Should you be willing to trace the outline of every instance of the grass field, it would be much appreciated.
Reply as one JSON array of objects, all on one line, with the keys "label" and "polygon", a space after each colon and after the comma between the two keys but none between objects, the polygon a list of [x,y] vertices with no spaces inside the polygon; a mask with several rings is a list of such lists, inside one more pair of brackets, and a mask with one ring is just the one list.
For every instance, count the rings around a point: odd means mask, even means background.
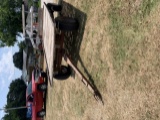
[{"label": "grass field", "polygon": [[[75,78],[71,77],[65,81],[58,81],[54,80],[54,86],[48,88],[47,109],[46,120],[121,120],[160,120],[160,33],[160,0],[64,0],[62,3],[63,7],[62,14],[66,16],[76,17],[81,25],[78,32],[66,33],[65,38],[65,45],[68,52],[72,57],[75,63],[89,80],[93,84],[97,87],[103,97],[104,105],[98,104],[91,93],[88,90],[79,80],[76,75]],[[52,1],[55,2],[59,1]]]}]

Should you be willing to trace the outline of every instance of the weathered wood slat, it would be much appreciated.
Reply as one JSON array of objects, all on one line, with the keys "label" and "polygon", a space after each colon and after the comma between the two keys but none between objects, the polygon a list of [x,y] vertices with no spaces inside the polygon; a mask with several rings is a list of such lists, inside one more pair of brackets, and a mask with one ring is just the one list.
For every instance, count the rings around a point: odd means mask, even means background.
[{"label": "weathered wood slat", "polygon": [[25,13],[24,4],[22,4],[22,19],[23,31],[23,36],[25,36]]},{"label": "weathered wood slat", "polygon": [[43,32],[43,8],[39,8],[38,11],[38,35],[41,36],[42,36]]},{"label": "weathered wood slat", "polygon": [[53,77],[54,62],[54,58],[55,44],[55,29],[54,22],[51,17],[49,12],[45,4],[44,3],[43,18],[43,36],[42,34],[43,42],[44,51],[45,53],[47,66],[49,74],[49,80],[52,81]]}]

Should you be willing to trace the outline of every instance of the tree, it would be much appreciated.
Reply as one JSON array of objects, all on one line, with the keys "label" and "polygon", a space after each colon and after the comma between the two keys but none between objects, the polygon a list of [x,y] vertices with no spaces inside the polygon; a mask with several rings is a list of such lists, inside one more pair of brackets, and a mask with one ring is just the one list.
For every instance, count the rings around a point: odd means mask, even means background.
[{"label": "tree", "polygon": [[21,70],[23,69],[23,49],[19,49],[19,52],[16,52],[13,56],[13,62],[15,66],[16,67]]},{"label": "tree", "polygon": [[0,47],[2,47],[6,46],[5,43],[4,44],[1,40],[0,43]]},{"label": "tree", "polygon": [[25,40],[20,42],[19,41],[18,46],[20,51],[23,51],[27,46],[26,45],[26,41]]},{"label": "tree", "polygon": [[[22,79],[17,79],[13,81],[12,81],[9,87],[9,91],[7,95],[7,103],[5,107],[5,108],[9,108],[16,107],[25,106],[26,104],[26,85]],[[20,109],[18,110],[7,110],[5,111],[6,113],[4,117],[1,119],[5,120],[9,120],[13,119],[18,120],[27,120],[26,115],[26,109]]]},{"label": "tree", "polygon": [[14,45],[14,44],[16,41],[16,35],[20,36],[19,31],[22,31],[22,23],[21,8],[22,0],[1,0],[0,3],[0,39],[4,44],[2,45],[6,45],[10,46]]}]

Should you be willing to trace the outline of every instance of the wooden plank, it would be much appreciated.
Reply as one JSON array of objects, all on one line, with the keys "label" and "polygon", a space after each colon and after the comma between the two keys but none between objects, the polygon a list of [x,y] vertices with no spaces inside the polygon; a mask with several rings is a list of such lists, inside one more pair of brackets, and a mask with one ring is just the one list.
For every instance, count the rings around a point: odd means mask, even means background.
[{"label": "wooden plank", "polygon": [[[31,16],[31,36],[29,37],[32,37],[33,33],[33,11],[30,12]],[[31,44],[34,45],[34,44],[35,43]]]},{"label": "wooden plank", "polygon": [[22,4],[22,19],[23,31],[23,36],[25,36],[25,13],[24,4]]},{"label": "wooden plank", "polygon": [[46,60],[47,66],[49,74],[49,79],[52,83],[53,76],[54,60],[55,43],[55,28],[53,19],[52,19],[48,10],[45,4],[44,3],[43,14],[43,34],[42,36],[43,40],[43,44]]},{"label": "wooden plank", "polygon": [[41,36],[42,36],[43,32],[43,8],[39,8],[38,11],[38,35]]}]

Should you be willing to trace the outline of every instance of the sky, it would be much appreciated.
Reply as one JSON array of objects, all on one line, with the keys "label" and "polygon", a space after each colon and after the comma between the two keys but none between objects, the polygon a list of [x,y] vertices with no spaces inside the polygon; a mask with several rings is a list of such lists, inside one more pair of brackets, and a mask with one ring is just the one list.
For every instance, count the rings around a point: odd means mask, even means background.
[{"label": "sky", "polygon": [[[14,53],[18,51],[19,49],[16,43],[13,47],[6,47],[0,48],[0,96],[1,94],[0,101],[0,109],[4,107],[6,103],[6,97],[9,90],[8,88],[12,80],[16,80],[15,79],[20,77],[22,73],[19,69],[15,68],[13,62],[13,57]],[[2,111],[0,111],[0,119],[4,116],[4,112]]]}]

